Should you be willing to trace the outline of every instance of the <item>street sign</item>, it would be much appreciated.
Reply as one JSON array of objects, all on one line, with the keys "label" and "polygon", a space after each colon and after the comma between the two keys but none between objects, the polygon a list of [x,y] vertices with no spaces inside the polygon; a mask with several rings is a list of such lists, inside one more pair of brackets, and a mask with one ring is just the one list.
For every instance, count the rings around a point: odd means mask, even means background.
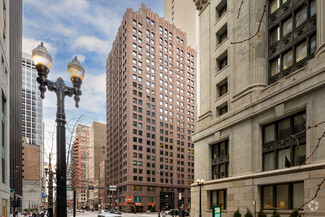
[{"label": "street sign", "polygon": [[42,198],[46,198],[47,197],[45,192],[42,193]]},{"label": "street sign", "polygon": [[70,191],[71,189],[72,188],[67,188],[67,191]]},{"label": "street sign", "polygon": [[213,216],[214,217],[221,217],[221,207],[219,206],[214,206],[213,209],[213,214],[212,212]]},{"label": "street sign", "polygon": [[73,191],[67,191],[67,202],[73,202]]},{"label": "street sign", "polygon": [[117,186],[115,185],[110,185],[109,188],[110,191],[117,191]]}]

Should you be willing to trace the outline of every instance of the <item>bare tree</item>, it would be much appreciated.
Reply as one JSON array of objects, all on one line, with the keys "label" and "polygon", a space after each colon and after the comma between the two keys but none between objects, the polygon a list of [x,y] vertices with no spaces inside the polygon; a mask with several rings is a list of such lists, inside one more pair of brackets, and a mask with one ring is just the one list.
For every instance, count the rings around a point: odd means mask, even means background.
[{"label": "bare tree", "polygon": [[[295,134],[291,135],[287,138],[280,141],[281,144],[284,150],[284,148],[285,142],[290,140],[293,139],[296,141],[297,146],[299,146],[299,139],[297,138],[300,134],[301,135],[314,128],[316,128],[320,126],[325,124],[325,121],[323,121],[311,126],[307,126],[306,129],[299,132]],[[325,138],[325,131],[324,131],[321,136],[317,139],[317,143],[314,149],[309,155],[304,162],[300,164],[298,169],[300,169],[303,165],[307,164],[308,160],[310,160],[314,155],[320,146],[322,139]],[[295,211],[297,211],[304,207],[307,204],[316,198],[317,198],[318,194],[321,190],[322,186],[325,182],[325,178],[323,178],[321,182],[317,185],[317,188],[313,196],[297,208],[296,209]]]}]

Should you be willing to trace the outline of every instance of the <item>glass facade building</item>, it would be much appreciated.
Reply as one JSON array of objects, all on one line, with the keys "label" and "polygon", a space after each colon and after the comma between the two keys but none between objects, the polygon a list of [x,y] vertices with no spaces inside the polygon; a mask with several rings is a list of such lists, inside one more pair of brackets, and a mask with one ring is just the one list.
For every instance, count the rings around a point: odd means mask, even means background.
[{"label": "glass facade building", "polygon": [[32,61],[32,56],[23,52],[22,65],[22,136],[28,138],[30,144],[37,145],[41,145],[42,139],[43,130],[42,126],[43,116],[43,107],[42,100],[40,96],[40,91],[38,87],[39,86],[36,80],[37,76],[37,72],[34,65]]}]

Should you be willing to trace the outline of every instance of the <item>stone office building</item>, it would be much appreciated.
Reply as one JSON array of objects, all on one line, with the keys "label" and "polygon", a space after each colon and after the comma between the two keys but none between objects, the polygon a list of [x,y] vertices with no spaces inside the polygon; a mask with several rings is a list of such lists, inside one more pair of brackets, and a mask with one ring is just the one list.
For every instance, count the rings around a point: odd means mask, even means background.
[{"label": "stone office building", "polygon": [[[127,9],[117,33],[107,60],[107,175],[108,185],[117,185],[117,190],[109,201],[110,205],[129,211],[134,210],[156,210],[175,208],[183,205],[187,207],[190,205],[190,186],[194,180],[194,147],[190,137],[196,128],[196,51],[188,46],[186,34],[178,29],[175,25],[171,24],[143,5],[138,11]],[[106,194],[111,196],[111,191]]]},{"label": "stone office building", "polygon": [[[237,208],[244,214],[247,208],[254,210],[254,203],[258,211],[261,208],[271,214],[274,208],[278,209],[282,216],[288,216],[291,211],[312,199],[319,184],[325,177],[325,143],[322,139],[319,147],[312,156],[308,158],[316,147],[325,130],[325,52],[325,1],[319,0],[247,0],[242,1],[232,0],[194,0],[199,12],[200,38],[200,68],[201,72],[200,99],[200,113],[197,132],[193,136],[195,147],[195,179],[205,179],[202,191],[202,217],[211,216],[211,205],[217,203],[221,205],[223,216],[231,217]],[[301,208],[304,217],[325,216],[325,195],[322,190],[315,199]],[[199,188],[197,184],[192,184],[192,216],[199,216]],[[249,40],[244,39],[257,34]],[[268,2],[263,13],[265,2]],[[307,160],[305,165],[299,166]],[[258,27],[261,19],[261,28]]]}]

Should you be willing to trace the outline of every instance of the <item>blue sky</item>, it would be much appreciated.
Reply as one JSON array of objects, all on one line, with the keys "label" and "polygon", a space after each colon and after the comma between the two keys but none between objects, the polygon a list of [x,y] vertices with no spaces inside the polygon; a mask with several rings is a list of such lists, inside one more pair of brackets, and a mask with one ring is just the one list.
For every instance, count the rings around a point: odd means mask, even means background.
[{"label": "blue sky", "polygon": [[[49,79],[54,80],[61,76],[70,87],[71,85],[67,72],[67,65],[72,59],[76,55],[85,69],[86,73],[82,86],[83,95],[81,97],[79,110],[75,108],[73,98],[67,97],[65,101],[67,120],[81,115],[86,114],[83,122],[88,124],[92,121],[97,121],[105,123],[106,116],[105,93],[105,71],[106,67],[105,62],[119,26],[121,22],[123,15],[127,8],[131,8],[136,11],[143,3],[154,11],[163,16],[163,0],[58,0],[23,0],[23,52],[30,53],[42,40],[53,58],[51,71],[49,75]],[[56,108],[56,97],[54,93],[47,92],[43,103],[43,107],[45,127],[45,143],[48,135],[54,128]]]}]

